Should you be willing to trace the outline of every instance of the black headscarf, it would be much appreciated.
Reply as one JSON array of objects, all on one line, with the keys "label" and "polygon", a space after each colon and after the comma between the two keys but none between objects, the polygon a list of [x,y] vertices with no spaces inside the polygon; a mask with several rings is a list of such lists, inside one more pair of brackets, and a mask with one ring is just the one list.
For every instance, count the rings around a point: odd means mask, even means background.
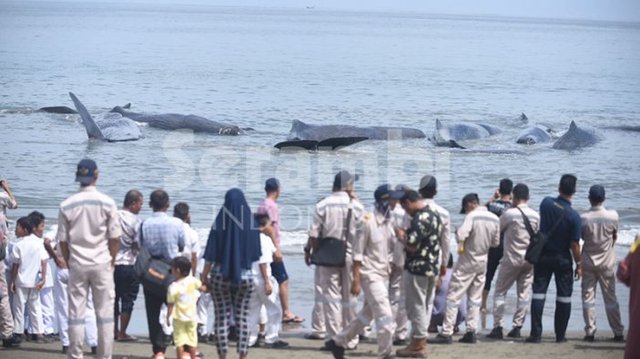
[{"label": "black headscarf", "polygon": [[240,282],[242,270],[251,269],[252,263],[258,260],[261,255],[259,231],[253,224],[253,215],[245,199],[244,195],[240,189],[234,188],[226,192],[224,206],[220,209],[210,232],[204,255],[206,261],[219,265],[224,279],[236,283]]}]

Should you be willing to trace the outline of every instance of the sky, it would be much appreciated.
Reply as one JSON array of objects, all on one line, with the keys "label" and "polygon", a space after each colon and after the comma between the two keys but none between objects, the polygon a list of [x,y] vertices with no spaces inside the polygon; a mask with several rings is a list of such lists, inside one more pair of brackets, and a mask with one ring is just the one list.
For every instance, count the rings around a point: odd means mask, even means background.
[{"label": "sky", "polygon": [[[580,19],[640,22],[640,0],[127,0],[113,0],[120,2],[155,3],[200,4],[228,6],[289,7],[298,8],[313,7],[318,10],[383,11],[467,15],[491,15],[521,17],[572,19]],[[78,2],[109,2],[109,0],[70,0]],[[63,0],[47,0],[51,1],[65,1]]]}]

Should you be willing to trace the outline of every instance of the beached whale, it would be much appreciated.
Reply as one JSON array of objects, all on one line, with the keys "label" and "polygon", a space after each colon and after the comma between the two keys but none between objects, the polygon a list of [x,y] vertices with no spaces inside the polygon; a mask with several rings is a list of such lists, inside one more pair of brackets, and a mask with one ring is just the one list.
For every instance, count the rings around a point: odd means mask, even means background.
[{"label": "beached whale", "polygon": [[[38,109],[37,111],[41,112],[59,114],[77,114],[78,112],[74,109],[70,108],[66,106],[49,106],[47,107],[43,107]],[[127,109],[131,108],[131,103],[129,103],[123,106],[121,107]]]},{"label": "beached whale", "polygon": [[110,111],[118,113],[125,117],[137,122],[148,123],[148,126],[167,130],[190,129],[196,132],[203,132],[224,135],[237,135],[242,131],[239,127],[215,121],[196,115],[186,115],[169,113],[167,114],[149,114],[132,112],[119,106],[117,106]]},{"label": "beached whale", "polygon": [[554,149],[571,150],[593,145],[600,141],[601,137],[596,133],[595,129],[587,127],[578,127],[574,121],[571,121],[568,131],[559,138],[552,146]]},{"label": "beached whale", "polygon": [[547,143],[553,141],[553,131],[549,128],[540,124],[535,126],[527,128],[520,133],[516,139],[516,143],[521,144],[525,144],[530,145],[534,144]]},{"label": "beached whale", "polygon": [[349,125],[319,125],[307,124],[298,120],[294,120],[289,135],[289,140],[305,140],[322,141],[330,138],[347,137],[365,137],[370,140],[386,140],[395,139],[426,138],[425,133],[418,129],[403,127],[390,127],[380,126],[360,127]]},{"label": "beached whale", "polygon": [[436,119],[436,127],[432,136],[429,140],[437,146],[459,148],[465,148],[458,143],[458,141],[479,139],[491,136],[502,132],[498,127],[480,123],[462,122],[452,123],[447,125],[443,124],[440,120]]},{"label": "beached whale", "polygon": [[69,94],[80,116],[89,138],[112,142],[121,141],[129,141],[141,139],[142,135],[140,128],[135,122],[120,115],[116,114],[111,114],[103,119],[94,120],[85,107],[75,95],[70,92]]}]

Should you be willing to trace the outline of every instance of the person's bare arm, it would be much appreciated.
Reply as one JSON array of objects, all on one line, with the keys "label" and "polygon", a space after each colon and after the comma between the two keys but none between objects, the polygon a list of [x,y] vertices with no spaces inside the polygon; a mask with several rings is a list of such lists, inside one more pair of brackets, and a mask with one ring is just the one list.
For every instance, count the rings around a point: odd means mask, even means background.
[{"label": "person's bare arm", "polygon": [[42,289],[45,284],[46,280],[47,270],[47,259],[43,259],[41,262],[41,278],[39,282],[35,284],[37,285],[34,287],[38,290]]},{"label": "person's bare arm", "polygon": [[167,326],[170,326],[171,324],[171,317],[173,312],[174,304],[172,303],[167,303],[167,313],[166,322]]},{"label": "person's bare arm", "polygon": [[354,261],[352,266],[353,282],[352,280],[351,290],[351,294],[355,296],[359,296],[361,289],[361,285],[360,268],[362,264],[362,262],[358,261]]},{"label": "person's bare arm", "polygon": [[16,292],[17,285],[16,284],[17,275],[19,267],[19,264],[17,263],[13,263],[11,273],[11,281],[12,283],[11,288],[11,292],[14,293]]},{"label": "person's bare arm", "polygon": [[201,274],[201,282],[204,283],[202,284],[207,283],[207,278],[211,269],[213,263],[206,261],[205,262],[202,273]]},{"label": "person's bare arm", "polygon": [[197,253],[195,252],[191,252],[191,265],[192,273],[195,278],[196,275],[198,258],[197,257]]},{"label": "person's bare arm", "polygon": [[259,266],[260,271],[263,279],[265,288],[265,292],[267,296],[271,295],[272,291],[271,283],[270,280],[269,276],[267,272],[267,264],[265,263],[260,263]]},{"label": "person's bare arm", "polygon": [[110,238],[108,243],[111,256],[111,266],[115,266],[116,255],[117,255],[119,248],[120,243],[120,239],[118,238]]},{"label": "person's bare arm", "polygon": [[582,274],[581,251],[579,241],[572,241],[571,244],[571,249],[574,260],[576,265],[575,274],[575,280],[577,280],[581,279],[582,275]]}]

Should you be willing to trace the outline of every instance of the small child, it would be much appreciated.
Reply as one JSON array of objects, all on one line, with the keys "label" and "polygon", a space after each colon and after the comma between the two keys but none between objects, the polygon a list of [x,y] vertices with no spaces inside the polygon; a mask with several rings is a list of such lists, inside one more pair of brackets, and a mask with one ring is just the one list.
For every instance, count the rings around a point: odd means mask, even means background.
[{"label": "small child", "polygon": [[173,337],[177,352],[177,358],[182,358],[184,353],[188,353],[191,359],[197,359],[197,301],[200,295],[199,291],[205,291],[206,289],[199,280],[191,275],[191,263],[189,259],[182,256],[175,257],[171,263],[172,273],[176,279],[168,288],[167,301],[167,324],[170,325],[173,318]]},{"label": "small child", "polygon": [[268,214],[255,214],[255,220],[259,226],[260,231],[261,257],[253,265],[253,270],[256,274],[255,279],[255,289],[252,294],[250,304],[249,318],[248,322],[250,331],[250,345],[259,345],[258,341],[258,325],[260,321],[260,315],[263,307],[266,308],[267,317],[265,339],[265,346],[269,348],[278,349],[287,348],[290,344],[279,339],[279,335],[282,319],[282,312],[281,307],[277,301],[278,295],[278,287],[277,283],[271,274],[271,269],[270,264],[276,251],[276,249],[270,236],[273,230]]},{"label": "small child", "polygon": [[24,328],[24,311],[26,306],[29,311],[29,317],[34,320],[31,340],[40,341],[43,327],[42,320],[42,312],[40,300],[40,291],[45,284],[47,272],[47,263],[49,256],[45,249],[40,238],[33,234],[33,222],[27,217],[22,217],[17,221],[15,231],[16,237],[23,237],[13,246],[11,251],[12,273],[12,285],[11,290],[14,294],[13,303],[14,325],[14,333],[22,335]]}]

